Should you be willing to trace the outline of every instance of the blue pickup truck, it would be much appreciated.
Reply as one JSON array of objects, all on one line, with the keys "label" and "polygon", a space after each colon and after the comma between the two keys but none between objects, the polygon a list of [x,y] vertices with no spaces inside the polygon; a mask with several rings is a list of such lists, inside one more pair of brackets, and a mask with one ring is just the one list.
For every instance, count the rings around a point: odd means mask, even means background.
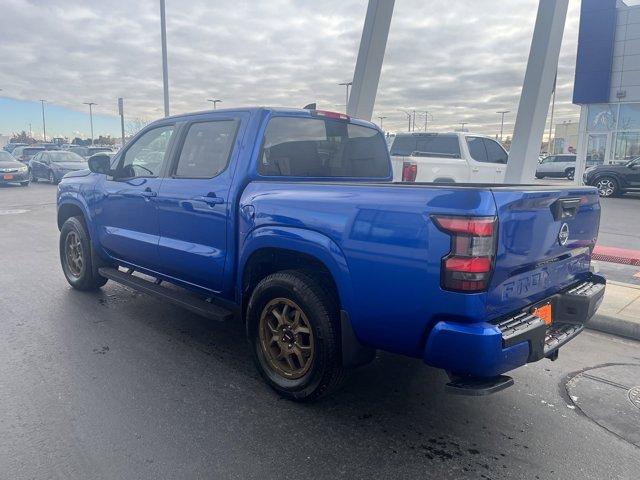
[{"label": "blue pickup truck", "polygon": [[447,390],[453,393],[479,395],[496,392],[514,383],[505,373],[529,362],[557,357],[559,347],[580,333],[601,302],[606,280],[592,271],[590,262],[598,231],[601,208],[595,187],[393,183],[390,160],[383,134],[375,125],[337,113],[314,110],[250,108],[202,112],[160,119],[143,129],[116,156],[92,156],[88,170],[68,173],[58,185],[57,220],[60,231],[60,259],[67,281],[78,290],[94,290],[111,280],[177,304],[212,319],[243,321],[257,367],[267,383],[283,396],[295,400],[311,400],[334,390],[348,369],[371,362],[377,349],[423,359],[425,363],[448,372]]}]

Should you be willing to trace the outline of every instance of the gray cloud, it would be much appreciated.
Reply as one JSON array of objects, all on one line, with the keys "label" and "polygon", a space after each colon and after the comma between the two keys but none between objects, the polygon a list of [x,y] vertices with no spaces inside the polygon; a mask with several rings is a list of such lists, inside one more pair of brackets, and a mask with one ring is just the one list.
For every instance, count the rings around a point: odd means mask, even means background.
[{"label": "gray cloud", "polygon": [[[327,109],[344,109],[344,88],[336,85],[352,77],[367,1],[346,0],[190,1],[167,0],[169,58],[172,113],[208,109],[205,98],[219,97],[227,107],[252,104],[299,106],[314,100]],[[495,135],[500,122],[495,110],[510,109],[506,127],[512,128],[536,15],[537,0],[429,0],[397,0],[374,114],[388,116],[384,126],[402,130],[407,124],[400,109],[430,110],[434,128],[442,130],[454,128],[459,121],[469,122],[472,130]],[[162,115],[162,91],[158,1],[154,0],[134,1],[110,0],[79,2],[56,0],[1,0],[0,35],[0,84],[9,97],[28,100],[46,98],[55,103],[84,112],[83,100],[98,102],[97,113],[116,114],[115,97],[125,96],[129,113],[153,119]],[[558,120],[576,118],[578,110],[571,102],[579,10],[579,1],[571,0],[559,68],[556,113]]]}]

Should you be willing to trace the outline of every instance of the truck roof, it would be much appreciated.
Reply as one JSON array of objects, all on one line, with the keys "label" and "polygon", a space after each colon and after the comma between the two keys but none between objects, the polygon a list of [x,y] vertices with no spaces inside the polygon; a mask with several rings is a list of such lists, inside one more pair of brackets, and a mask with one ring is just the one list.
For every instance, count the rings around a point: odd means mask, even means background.
[{"label": "truck roof", "polygon": [[[247,113],[254,114],[258,114],[262,112],[275,114],[295,116],[310,117],[313,110],[308,109],[281,107],[253,106],[246,106],[248,107],[212,109],[175,115],[154,121],[153,123],[164,121],[171,119],[175,120],[178,119],[203,116],[209,116],[213,114]],[[379,130],[379,127],[374,123],[361,119],[350,117],[350,122]],[[321,109],[317,109],[317,111],[328,111]],[[343,112],[334,112],[338,114]]]}]

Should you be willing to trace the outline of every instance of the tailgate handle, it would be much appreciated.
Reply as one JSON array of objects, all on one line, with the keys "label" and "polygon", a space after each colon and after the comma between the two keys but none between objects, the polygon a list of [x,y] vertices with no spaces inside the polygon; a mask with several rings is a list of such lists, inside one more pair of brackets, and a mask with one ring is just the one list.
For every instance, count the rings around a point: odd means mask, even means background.
[{"label": "tailgate handle", "polygon": [[558,221],[563,220],[573,219],[576,215],[581,202],[581,198],[567,198],[563,199],[559,199],[551,205],[551,209],[553,216],[554,220]]}]

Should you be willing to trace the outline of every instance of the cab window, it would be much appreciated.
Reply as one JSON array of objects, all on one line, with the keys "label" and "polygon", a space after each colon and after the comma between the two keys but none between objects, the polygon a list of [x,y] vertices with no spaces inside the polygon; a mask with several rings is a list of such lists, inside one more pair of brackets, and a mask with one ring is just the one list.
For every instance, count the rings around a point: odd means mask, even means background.
[{"label": "cab window", "polygon": [[116,170],[116,177],[120,179],[128,179],[140,177],[155,177],[159,176],[166,158],[168,148],[174,129],[174,125],[169,125],[155,128],[146,132],[133,143],[126,151]]}]

